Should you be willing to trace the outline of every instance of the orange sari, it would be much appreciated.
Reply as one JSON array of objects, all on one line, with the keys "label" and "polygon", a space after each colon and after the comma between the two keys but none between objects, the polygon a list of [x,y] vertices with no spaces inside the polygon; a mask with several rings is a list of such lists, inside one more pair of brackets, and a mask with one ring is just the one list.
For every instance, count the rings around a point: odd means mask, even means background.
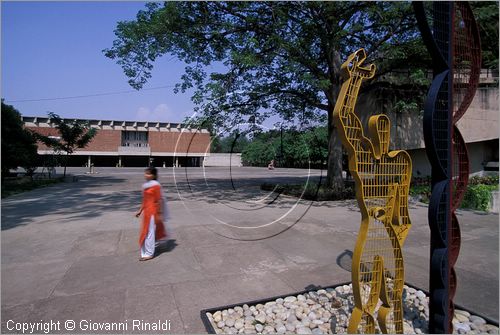
[{"label": "orange sari", "polygon": [[142,246],[148,233],[151,216],[154,216],[154,221],[156,226],[155,233],[155,240],[159,240],[164,238],[167,236],[163,220],[163,211],[165,210],[162,196],[161,185],[155,181],[144,184],[150,187],[144,187],[143,192],[143,202],[142,200],[143,217],[140,230],[139,239],[139,245]]}]

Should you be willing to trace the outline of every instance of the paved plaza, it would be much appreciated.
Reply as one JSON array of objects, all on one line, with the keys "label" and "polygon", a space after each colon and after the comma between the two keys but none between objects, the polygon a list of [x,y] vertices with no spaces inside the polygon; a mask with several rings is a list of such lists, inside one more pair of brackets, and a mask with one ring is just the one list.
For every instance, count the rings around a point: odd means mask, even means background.
[{"label": "paved plaza", "polygon": [[[96,168],[96,174],[87,174],[85,169],[69,168],[68,172],[76,176],[79,181],[63,183],[13,196],[2,200],[1,277],[2,332],[8,332],[7,322],[76,321],[77,327],[73,333],[104,332],[77,329],[80,319],[95,322],[124,322],[129,319],[150,322],[170,320],[170,333],[205,333],[199,310],[292,293],[319,286],[325,287],[349,281],[351,257],[361,217],[355,201],[312,202],[259,190],[262,182],[295,183],[323,178],[327,172],[318,170],[246,168],[228,168],[159,168],[160,180],[167,191],[173,239],[161,248],[157,257],[147,262],[139,262],[138,232],[139,222],[133,215],[140,205],[143,168]],[[461,251],[456,266],[458,286],[455,303],[498,322],[499,280],[499,215],[468,211],[457,211],[462,233]],[[406,282],[427,291],[429,266],[429,230],[427,222],[427,205],[413,202],[410,207],[412,227],[404,246]]]}]

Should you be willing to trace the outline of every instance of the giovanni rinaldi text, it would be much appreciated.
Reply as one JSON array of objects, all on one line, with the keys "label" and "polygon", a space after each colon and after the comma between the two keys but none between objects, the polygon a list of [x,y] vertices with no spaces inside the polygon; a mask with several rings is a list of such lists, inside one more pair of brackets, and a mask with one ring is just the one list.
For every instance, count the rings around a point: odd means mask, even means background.
[{"label": "giovanni rinaldi text", "polygon": [[171,327],[171,320],[165,320],[150,321],[140,320],[126,320],[122,322],[107,322],[87,320],[46,321],[41,320],[37,322],[20,322],[12,320],[8,320],[6,323],[6,327],[8,331],[12,331],[17,333],[28,334],[41,333],[48,334],[57,331],[73,331],[77,332],[84,331],[146,331],[170,331]]}]

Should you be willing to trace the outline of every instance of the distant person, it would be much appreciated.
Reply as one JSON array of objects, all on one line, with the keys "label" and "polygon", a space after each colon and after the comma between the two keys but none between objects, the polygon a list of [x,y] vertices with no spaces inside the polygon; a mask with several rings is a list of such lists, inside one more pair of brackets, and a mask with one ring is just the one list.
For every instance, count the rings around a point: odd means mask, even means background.
[{"label": "distant person", "polygon": [[156,167],[149,167],[145,169],[144,178],[145,176],[146,181],[143,185],[143,197],[142,204],[138,212],[134,216],[139,217],[143,212],[143,217],[141,222],[139,238],[139,243],[141,250],[141,254],[140,261],[146,261],[151,259],[154,257],[155,249],[155,242],[167,238],[167,233],[165,228],[165,224],[167,216],[167,209],[160,183],[157,180],[158,175]]},{"label": "distant person", "polygon": [[270,170],[274,170],[275,166],[274,165],[274,160],[271,160],[271,161],[268,166],[269,171]]}]

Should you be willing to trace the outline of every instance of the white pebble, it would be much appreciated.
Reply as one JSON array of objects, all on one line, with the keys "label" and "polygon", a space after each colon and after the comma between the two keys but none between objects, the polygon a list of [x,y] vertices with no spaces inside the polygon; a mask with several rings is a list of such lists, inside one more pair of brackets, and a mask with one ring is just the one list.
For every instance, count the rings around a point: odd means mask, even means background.
[{"label": "white pebble", "polygon": [[455,318],[460,322],[458,323],[464,323],[469,321],[469,317],[465,316],[467,315],[459,314],[455,314]]},{"label": "white pebble", "polygon": [[312,334],[312,332],[309,328],[303,327],[297,329],[297,334]]},{"label": "white pebble", "polygon": [[455,317],[457,314],[461,314],[464,315],[468,317],[470,316],[470,313],[466,311],[458,309],[455,309]]},{"label": "white pebble", "polygon": [[486,324],[486,321],[482,318],[478,316],[472,315],[469,318],[471,322],[477,325],[478,326],[482,326],[480,325]]},{"label": "white pebble", "polygon": [[426,297],[425,293],[422,291],[418,290],[416,293],[416,297],[418,297],[420,299],[425,299]]},{"label": "white pebble", "polygon": [[461,322],[454,325],[454,330],[460,334],[464,334],[470,331],[472,331],[471,330],[470,326],[467,323],[463,323]]},{"label": "white pebble", "polygon": [[283,325],[281,325],[277,327],[276,330],[278,334],[282,334],[286,333],[287,330],[285,326]]},{"label": "white pebble", "polygon": [[264,332],[270,333],[274,333],[275,331],[274,327],[268,325],[264,327]]},{"label": "white pebble", "polygon": [[264,323],[266,322],[266,315],[263,313],[259,313],[255,318],[255,320],[263,324]]},{"label": "white pebble", "polygon": [[317,319],[317,315],[313,312],[311,312],[308,314],[308,318],[311,320],[315,320]]},{"label": "white pebble", "polygon": [[225,322],[228,327],[233,327],[235,324],[235,320],[232,318],[228,318]]},{"label": "white pebble", "polygon": [[244,324],[243,320],[239,319],[234,323],[234,327],[239,330],[240,328],[241,330],[244,326]]},{"label": "white pebble", "polygon": [[[307,334],[314,334],[345,333],[351,314],[354,299],[351,286],[346,285],[333,288],[323,289],[285,298],[279,298],[273,301],[252,306],[246,304],[225,310],[217,311],[212,314],[206,313],[217,334],[249,334],[253,333],[266,334],[284,334],[288,333]],[[428,300],[424,292],[405,286],[403,309],[404,315],[404,332],[410,334],[422,334],[428,332],[428,321],[429,317]],[[455,310],[453,324],[455,333],[472,335],[476,334],[493,333],[498,334],[498,327],[487,324],[486,320],[462,310]],[[373,315],[377,316],[377,310],[381,304],[379,300]],[[381,330],[376,326],[376,333]],[[370,288],[362,287],[362,291]]]},{"label": "white pebble", "polygon": [[219,311],[218,311],[214,313],[213,318],[214,322],[217,323],[221,321],[222,321],[222,313]]},{"label": "white pebble", "polygon": [[287,322],[287,324],[285,326],[287,331],[291,332],[295,331],[296,327],[294,323],[292,322]]},{"label": "white pebble", "polygon": [[318,328],[316,328],[312,330],[312,334],[318,335],[322,335],[324,333]]}]

